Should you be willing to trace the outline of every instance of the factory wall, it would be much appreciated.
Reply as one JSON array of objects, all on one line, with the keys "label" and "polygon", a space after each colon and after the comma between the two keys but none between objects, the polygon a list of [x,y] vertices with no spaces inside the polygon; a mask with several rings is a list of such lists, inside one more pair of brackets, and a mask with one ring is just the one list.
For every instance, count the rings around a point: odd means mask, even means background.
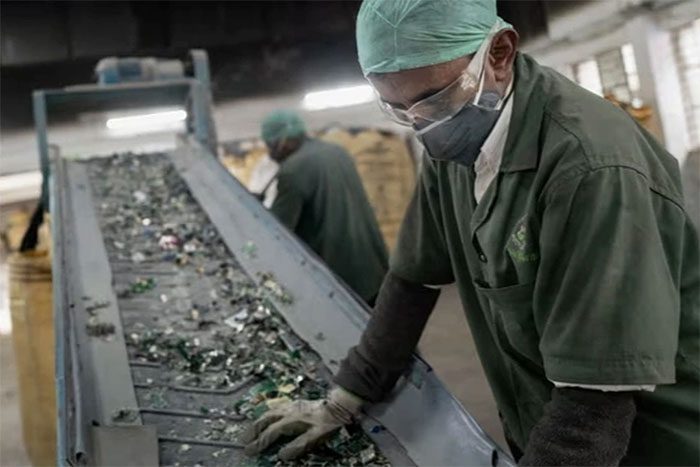
[{"label": "factory wall", "polygon": [[[683,106],[686,97],[682,94],[670,44],[670,32],[680,25],[700,17],[700,1],[690,0],[677,2],[655,2],[656,8],[626,7],[624,2],[591,2],[550,15],[547,35],[526,41],[521,48],[543,64],[553,67],[571,78],[571,65],[591,58],[598,54],[626,44],[632,44],[639,75],[640,99],[653,110],[652,132],[665,143],[668,150],[682,162],[688,151],[688,132]],[[388,129],[405,134],[409,130],[389,122],[374,103],[316,111],[306,111],[302,107],[303,92],[275,96],[239,98],[216,103],[215,118],[220,141],[225,141],[251,137],[258,135],[260,122],[266,113],[278,108],[290,108],[300,111],[310,129],[317,130],[336,124],[347,126],[371,126]],[[175,144],[172,135],[159,134],[142,136],[130,140],[105,138],[103,124],[92,122],[88,116],[77,124],[58,125],[52,129],[51,139],[69,153],[107,153],[126,147],[150,151],[171,147]],[[0,135],[3,153],[0,175],[35,170],[37,166],[36,147],[33,131],[28,129],[17,132],[4,132]],[[351,82],[338,82],[337,85],[363,84],[359,76]],[[309,84],[307,91],[314,91],[316,84]]]},{"label": "factory wall", "polygon": [[689,97],[682,94],[679,76],[672,48],[672,31],[678,27],[700,17],[700,2],[699,1],[659,2],[657,8],[624,8],[623,2],[592,2],[566,16],[553,19],[549,25],[549,35],[525,44],[524,49],[544,65],[552,67],[572,79],[572,65],[590,59],[599,54],[628,44],[632,45],[639,78],[639,96],[644,104],[652,107],[653,115],[650,125],[652,133],[665,143],[667,150],[683,163],[690,148],[683,101]]}]

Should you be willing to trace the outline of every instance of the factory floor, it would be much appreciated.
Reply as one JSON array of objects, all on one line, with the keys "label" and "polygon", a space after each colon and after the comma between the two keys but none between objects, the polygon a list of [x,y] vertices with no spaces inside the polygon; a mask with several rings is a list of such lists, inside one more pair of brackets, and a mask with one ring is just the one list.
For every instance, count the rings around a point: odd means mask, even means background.
[{"label": "factory floor", "polygon": [[455,286],[443,287],[441,295],[418,347],[423,356],[433,367],[436,373],[452,393],[492,439],[508,451],[492,392],[489,387],[475,348],[457,290]]},{"label": "factory floor", "polygon": [[19,394],[15,370],[11,336],[7,335],[0,335],[0,461],[0,465],[10,467],[29,466],[30,464],[22,443],[21,422],[19,410]]},{"label": "factory floor", "polygon": [[7,264],[0,254],[0,466],[15,467],[30,465],[28,458],[23,446],[21,430],[21,421],[19,409],[19,397],[18,382],[15,370],[15,363],[10,330],[10,320],[8,292],[8,277]]},{"label": "factory floor", "polygon": [[[505,445],[494,401],[487,384],[472,341],[458,295],[456,287],[445,287],[420,344],[421,351],[450,390],[476,419],[485,431],[499,444]],[[0,261],[0,465],[9,467],[28,466],[29,462],[22,445],[21,432],[21,421],[19,413],[19,393],[15,371],[11,337],[9,330],[9,313],[7,295],[7,272],[6,263]]]}]

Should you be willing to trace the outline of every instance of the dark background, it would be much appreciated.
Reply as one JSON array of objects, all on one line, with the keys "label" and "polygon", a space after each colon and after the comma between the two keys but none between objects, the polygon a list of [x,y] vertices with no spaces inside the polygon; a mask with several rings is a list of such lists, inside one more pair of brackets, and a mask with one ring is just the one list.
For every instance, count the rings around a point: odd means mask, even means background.
[{"label": "dark background", "polygon": [[[94,81],[93,69],[97,60],[107,56],[148,56],[185,58],[188,49],[198,47],[207,49],[210,57],[215,101],[247,96],[276,94],[360,81],[362,77],[355,58],[354,23],[360,2],[344,1],[243,1],[231,2],[143,1],[108,2],[6,1],[0,2],[0,129],[8,129],[32,125],[30,94],[33,89],[58,87]],[[569,7],[574,2],[514,1],[498,1],[499,14],[517,28],[524,42],[546,32],[547,16]]]}]

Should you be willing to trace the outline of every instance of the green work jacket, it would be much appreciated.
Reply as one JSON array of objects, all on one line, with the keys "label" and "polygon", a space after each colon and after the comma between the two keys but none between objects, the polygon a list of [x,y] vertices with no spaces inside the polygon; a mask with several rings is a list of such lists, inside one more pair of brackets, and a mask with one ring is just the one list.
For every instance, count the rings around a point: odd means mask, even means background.
[{"label": "green work jacket", "polygon": [[635,123],[626,113],[523,54],[516,58],[513,112],[500,172],[478,204],[474,201],[474,167],[425,158],[419,183],[404,222],[389,269],[403,279],[424,284],[448,284],[456,281],[483,367],[496,399],[507,435],[524,451],[530,433],[551,397],[552,381],[588,385],[656,385],[656,391],[636,393],[637,414],[625,464],[699,465],[700,263],[697,236],[685,210],[677,161],[649,134]]},{"label": "green work jacket", "polygon": [[306,139],[300,148],[281,163],[277,176],[277,195],[271,209],[278,219],[299,237],[342,279],[366,302],[375,297],[388,267],[388,254],[376,219],[351,156],[342,147],[313,139]]}]

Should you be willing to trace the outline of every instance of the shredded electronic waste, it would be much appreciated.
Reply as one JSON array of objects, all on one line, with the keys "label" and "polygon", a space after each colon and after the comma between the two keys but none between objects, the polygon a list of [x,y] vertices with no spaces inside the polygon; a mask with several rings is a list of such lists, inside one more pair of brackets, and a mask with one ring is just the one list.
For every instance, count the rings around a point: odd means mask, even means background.
[{"label": "shredded electronic waste", "polygon": [[[230,252],[165,154],[140,155],[120,154],[105,158],[95,158],[86,162],[112,272],[139,408],[125,408],[113,416],[113,422],[130,421],[134,411],[140,412],[144,423],[157,424],[162,465],[226,465],[377,466],[390,464],[371,440],[358,426],[343,429],[326,443],[297,461],[285,463],[276,458],[277,447],[254,459],[244,458],[238,436],[251,421],[281,402],[298,398],[315,399],[325,397],[331,376],[318,355],[294,333],[276,307],[294,302],[293,294],[276,281],[273,271],[250,278],[237,262],[235,253],[254,257],[259,249],[252,239],[241,246],[238,252]],[[109,331],[94,320],[98,336]]]}]

